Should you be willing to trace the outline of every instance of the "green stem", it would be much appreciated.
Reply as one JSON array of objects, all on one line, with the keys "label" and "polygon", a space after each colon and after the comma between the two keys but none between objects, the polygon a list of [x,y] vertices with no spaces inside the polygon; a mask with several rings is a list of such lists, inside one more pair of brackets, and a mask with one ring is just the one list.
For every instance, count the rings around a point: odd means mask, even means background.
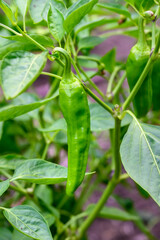
[{"label": "green stem", "polygon": [[81,239],[86,231],[90,226],[95,219],[102,208],[112,193],[116,186],[118,182],[120,175],[121,164],[120,161],[120,155],[119,151],[120,145],[120,131],[121,121],[117,118],[115,118],[115,130],[114,135],[113,154],[113,158],[115,162],[115,171],[114,175],[110,181],[108,185],[102,195],[100,199],[91,213],[88,217],[82,224],[79,229],[78,234],[79,232],[78,239]]},{"label": "green stem", "polygon": [[117,96],[117,95],[119,92],[124,81],[126,77],[126,71],[119,80],[116,86],[113,90],[112,95],[113,97]]},{"label": "green stem", "polygon": [[1,23],[0,22],[0,26],[10,31],[18,36],[22,37],[22,34],[19,33],[7,26]]},{"label": "green stem", "polygon": [[160,44],[160,34],[158,35],[158,39],[156,45],[156,46],[152,55],[148,61],[143,71],[136,84],[132,90],[129,96],[123,104],[122,109],[125,110],[126,110],[129,104],[130,104],[137,93],[143,82],[150,70],[151,70],[153,63],[157,57]]},{"label": "green stem", "polygon": [[106,97],[104,95],[96,85],[93,81],[92,83],[92,81],[85,72],[80,66],[77,62],[77,64],[79,69],[85,77],[90,84],[97,92],[97,94],[98,92],[100,96],[104,99]]},{"label": "green stem", "polygon": [[50,143],[48,142],[46,142],[44,150],[42,155],[42,159],[45,159],[47,154]]},{"label": "green stem", "polygon": [[142,47],[143,49],[144,47],[144,43],[146,43],[145,35],[144,28],[144,17],[143,19],[140,15],[138,25],[138,45]]},{"label": "green stem", "polygon": [[43,51],[48,50],[40,44],[27,34],[17,25],[16,26],[17,30],[27,39],[34,43],[35,45]]},{"label": "green stem", "polygon": [[42,75],[44,75],[56,78],[60,80],[62,80],[62,77],[59,76],[55,74],[47,72],[41,72]]},{"label": "green stem", "polygon": [[155,47],[155,43],[156,33],[156,22],[154,21],[152,21],[152,49],[156,48]]},{"label": "green stem", "polygon": [[88,88],[81,82],[82,85],[87,93],[98,103],[106,110],[111,114],[113,115],[113,111],[111,107],[110,107],[100,99]]},{"label": "green stem", "polygon": [[107,89],[106,96],[110,95],[112,90],[112,86],[115,78],[118,72],[121,68],[120,66],[116,67],[115,68],[115,69],[111,75],[109,80]]}]

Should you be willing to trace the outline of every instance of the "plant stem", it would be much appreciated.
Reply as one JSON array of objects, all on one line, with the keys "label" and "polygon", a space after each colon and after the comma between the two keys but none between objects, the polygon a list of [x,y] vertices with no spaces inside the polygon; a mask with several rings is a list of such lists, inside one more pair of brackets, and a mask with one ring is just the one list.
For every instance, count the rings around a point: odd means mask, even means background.
[{"label": "plant stem", "polygon": [[60,80],[63,78],[55,74],[47,72],[41,72],[42,75],[44,75],[56,78]]},{"label": "plant stem", "polygon": [[19,33],[7,26],[1,23],[0,22],[0,26],[10,31],[16,35],[22,37],[22,34]]},{"label": "plant stem", "polygon": [[114,97],[118,95],[116,94],[118,94],[123,83],[126,77],[126,71],[121,78],[119,80],[116,86],[113,90],[112,95]]},{"label": "plant stem", "polygon": [[45,159],[47,154],[50,143],[48,142],[46,142],[42,156],[42,159]]},{"label": "plant stem", "polygon": [[111,114],[113,115],[113,111],[111,107],[110,107],[100,99],[88,88],[81,82],[82,85],[87,93],[98,103],[106,110]]},{"label": "plant stem", "polygon": [[115,69],[112,73],[109,80],[107,89],[106,96],[110,95],[112,90],[112,86],[115,78],[118,72],[121,68],[122,67],[117,66],[119,67],[115,67]]},{"label": "plant stem", "polygon": [[48,50],[40,44],[27,34],[17,25],[16,26],[17,30],[27,39],[34,43],[35,45],[43,51],[44,51]]},{"label": "plant stem", "polygon": [[127,109],[128,105],[130,104],[137,93],[143,82],[147,75],[151,69],[154,61],[155,61],[156,57],[157,57],[160,44],[160,34],[158,35],[158,39],[156,45],[156,46],[153,53],[147,63],[143,71],[136,84],[132,90],[129,96],[123,104],[122,108],[123,110],[123,111]]},{"label": "plant stem", "polygon": [[85,77],[90,84],[97,92],[97,94],[98,92],[100,96],[104,99],[105,97],[103,93],[101,91],[96,85],[93,81],[92,83],[92,81],[85,72],[80,66],[78,63],[78,67],[79,69]]},{"label": "plant stem", "polygon": [[91,61],[93,61],[97,63],[98,64],[100,64],[100,60],[99,60],[96,58],[88,56],[84,56],[80,55],[76,57],[79,59]]},{"label": "plant stem", "polygon": [[115,118],[115,126],[114,137],[113,142],[114,140],[113,149],[113,158],[115,162],[115,172],[112,178],[107,186],[100,199],[91,213],[88,217],[82,224],[79,229],[78,234],[79,232],[78,239],[81,239],[86,231],[90,226],[95,219],[102,208],[112,193],[118,183],[120,174],[121,167],[120,158],[119,147],[120,149],[120,132],[121,120],[120,120],[117,118]]},{"label": "plant stem", "polygon": [[154,21],[152,21],[152,49],[156,48],[155,47],[155,43],[156,33],[156,22]]}]

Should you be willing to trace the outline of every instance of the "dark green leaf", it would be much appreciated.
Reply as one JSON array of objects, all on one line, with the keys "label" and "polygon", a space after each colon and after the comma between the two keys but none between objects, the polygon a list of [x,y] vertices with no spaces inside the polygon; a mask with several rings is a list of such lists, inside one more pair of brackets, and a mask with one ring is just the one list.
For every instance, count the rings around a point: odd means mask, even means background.
[{"label": "dark green leaf", "polygon": [[[116,208],[104,206],[100,212],[99,211],[98,217],[109,219],[124,221],[133,221],[138,219],[138,217],[132,214],[126,212],[126,211]],[[96,205],[96,204],[91,204],[87,207],[86,211],[88,214],[89,216],[95,207]]]},{"label": "dark green leaf", "polygon": [[52,6],[51,6],[48,13],[48,26],[49,30],[54,38],[59,42],[61,41],[64,35],[64,27],[63,29],[64,18],[62,14],[59,10]]},{"label": "dark green leaf", "polygon": [[71,32],[74,28],[81,20],[84,16],[90,12],[94,6],[98,1],[99,0],[78,0],[67,10],[66,14],[66,18],[64,22],[64,25],[67,32]]},{"label": "dark green leaf", "polygon": [[112,73],[112,72],[114,69],[116,61],[116,49],[114,48],[112,49],[103,56],[100,60],[103,64],[104,62],[105,68],[105,69],[111,73]]},{"label": "dark green leaf", "polygon": [[67,168],[64,167],[56,164],[39,159],[31,159],[33,160],[28,160],[18,166],[16,169],[12,179],[10,180],[13,181],[19,179],[34,183],[41,184],[55,184],[60,183],[66,181],[67,177]]},{"label": "dark green leaf", "polygon": [[0,182],[0,196],[2,196],[5,191],[9,188],[10,182],[8,178],[7,180]]},{"label": "dark green leaf", "polygon": [[154,200],[160,205],[160,199],[159,195],[160,189],[160,127],[147,124],[142,124],[136,119],[134,115],[130,113],[132,115],[133,119],[132,123],[131,123],[127,132],[123,139],[120,150],[121,156],[122,161],[125,168],[130,177],[149,193]]},{"label": "dark green leaf", "polygon": [[17,52],[12,52],[5,56],[3,60],[2,59],[1,70],[1,83],[3,90],[6,99],[11,99],[16,97],[27,89],[37,78],[40,74],[46,63],[48,52],[46,51],[36,55],[29,52],[21,51],[15,51]]},{"label": "dark green leaf", "polygon": [[29,112],[34,110],[47,103],[50,101],[51,101],[59,95],[59,93],[57,92],[50,98],[48,98],[40,101],[29,103],[31,104],[22,105],[12,106],[14,105],[9,105],[6,107],[0,108],[0,121],[6,121],[6,120],[14,118]]},{"label": "dark green leaf", "polygon": [[4,215],[9,222],[19,231],[28,236],[38,240],[52,240],[52,237],[48,226],[45,220],[42,215],[33,208],[30,206],[21,206],[21,205],[13,208],[7,209],[6,209],[3,211]]},{"label": "dark green leaf", "polygon": [[130,18],[131,17],[130,13],[127,8],[122,5],[113,3],[99,3],[98,6],[106,9],[113,12],[124,15],[125,16]]},{"label": "dark green leaf", "polygon": [[98,37],[94,36],[88,36],[90,37],[86,37],[81,39],[80,40],[78,44],[78,48],[79,50],[84,49],[89,49],[94,47],[100,44],[104,41],[105,41],[105,38]]}]

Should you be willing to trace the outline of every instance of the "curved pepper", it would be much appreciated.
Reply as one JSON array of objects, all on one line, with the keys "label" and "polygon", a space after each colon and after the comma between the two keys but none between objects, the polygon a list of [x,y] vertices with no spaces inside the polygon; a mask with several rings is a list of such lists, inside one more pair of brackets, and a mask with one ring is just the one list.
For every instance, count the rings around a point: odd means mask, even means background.
[{"label": "curved pepper", "polygon": [[87,165],[89,147],[90,131],[90,114],[87,97],[86,93],[79,80],[75,78],[71,71],[71,62],[70,57],[67,52],[63,49],[57,47],[55,50],[61,52],[65,58],[66,62],[62,79],[60,83],[59,92],[60,102],[60,106],[64,117],[67,123],[68,152],[68,175],[67,180],[66,191],[67,195],[72,195],[84,179],[85,174]]},{"label": "curved pepper", "polygon": [[[128,57],[127,62],[126,68],[127,76],[128,83],[131,91],[137,82],[145,67],[150,56],[150,50],[147,44],[145,37],[143,24],[143,20],[144,19],[140,18],[139,23],[139,36],[137,44],[132,48]],[[141,117],[145,116],[148,112],[151,106],[152,100],[152,90],[151,73],[149,73],[144,81],[141,86],[138,92],[133,100],[133,105],[135,113],[137,117]]]}]

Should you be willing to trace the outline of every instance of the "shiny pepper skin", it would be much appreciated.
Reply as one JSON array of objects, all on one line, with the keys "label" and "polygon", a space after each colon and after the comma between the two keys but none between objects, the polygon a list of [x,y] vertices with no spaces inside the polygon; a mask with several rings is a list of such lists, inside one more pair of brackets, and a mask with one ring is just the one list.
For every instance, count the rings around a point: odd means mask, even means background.
[{"label": "shiny pepper skin", "polygon": [[[139,35],[139,40],[137,43],[131,50],[127,60],[126,70],[127,74],[127,78],[130,90],[131,91],[137,82],[143,71],[149,59],[150,55],[150,50],[146,43],[143,28],[143,22],[140,22],[139,27],[140,34]],[[149,73],[142,84],[138,92],[135,96],[133,100],[133,105],[136,117],[142,117],[146,115],[151,107],[152,99],[152,88],[151,73]]]},{"label": "shiny pepper skin", "polygon": [[68,173],[66,191],[67,195],[72,195],[78,187],[82,182],[84,178],[86,170],[87,164],[89,147],[90,137],[90,114],[87,97],[86,93],[83,87],[78,79],[74,77],[70,69],[70,63],[68,67],[67,63],[62,79],[60,83],[59,93],[60,101],[60,106],[64,117],[67,123],[68,152]]},{"label": "shiny pepper skin", "polygon": [[154,63],[152,73],[152,98],[153,110],[156,111],[160,110],[160,60],[158,60]]}]

